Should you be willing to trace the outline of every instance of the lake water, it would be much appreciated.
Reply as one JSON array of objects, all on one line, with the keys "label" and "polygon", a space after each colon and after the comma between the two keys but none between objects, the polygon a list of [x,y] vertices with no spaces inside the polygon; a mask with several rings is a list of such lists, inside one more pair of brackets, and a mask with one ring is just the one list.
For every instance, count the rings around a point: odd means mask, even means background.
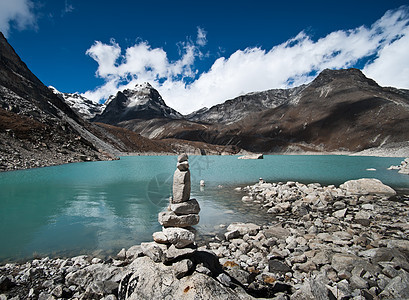
[{"label": "lake water", "polygon": [[[144,241],[152,241],[152,233],[161,229],[157,219],[157,214],[166,208],[171,191],[173,173],[176,165],[176,156],[136,156],[122,157],[120,161],[78,163],[37,169],[0,173],[0,261],[10,261],[30,258],[34,256],[75,255],[83,254],[100,255],[114,254],[122,248],[126,248]],[[260,177],[269,182],[293,180],[305,183],[315,182],[338,185],[350,179],[367,178],[377,178],[389,185],[404,192],[409,192],[409,176],[386,170],[391,165],[399,165],[403,158],[390,158],[339,156],[267,156],[262,160],[239,160],[233,156],[191,156],[189,160],[192,174],[192,198],[197,198],[202,207],[200,224],[196,226],[200,237],[215,233],[219,224],[228,224],[234,221],[255,221],[266,224],[272,217],[263,214],[252,205],[248,206],[241,201],[242,193],[233,191],[234,187],[256,183]],[[202,179],[206,181],[206,187],[201,190],[198,183]],[[377,171],[367,171],[373,167]]]}]

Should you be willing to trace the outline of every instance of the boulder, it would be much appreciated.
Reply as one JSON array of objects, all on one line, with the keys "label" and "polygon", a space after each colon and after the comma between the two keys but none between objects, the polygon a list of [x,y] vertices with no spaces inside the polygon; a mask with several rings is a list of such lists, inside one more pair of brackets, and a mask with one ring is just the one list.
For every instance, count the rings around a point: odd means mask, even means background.
[{"label": "boulder", "polygon": [[376,179],[362,178],[364,179],[352,180],[348,181],[340,185],[340,188],[343,189],[352,194],[359,195],[375,195],[386,196],[391,197],[396,195],[396,191],[390,187],[382,183],[380,180]]},{"label": "boulder", "polygon": [[120,299],[213,299],[217,300],[249,299],[254,299],[246,294],[242,288],[236,286],[235,290],[230,289],[211,277],[201,273],[195,272],[192,275],[186,276],[178,280],[175,273],[173,266],[166,266],[163,264],[156,264],[146,257],[141,257],[134,261],[135,271],[129,276],[125,276],[121,282],[118,293]]},{"label": "boulder", "polygon": [[165,211],[167,212],[163,212],[159,213],[158,218],[159,223],[165,227],[187,227],[192,226],[198,224],[200,219],[199,215],[195,214],[182,215],[178,216],[174,212],[170,211]]},{"label": "boulder", "polygon": [[174,174],[173,181],[173,194],[172,203],[179,203],[183,202],[188,201],[190,197],[191,187],[190,176],[190,172],[189,170],[185,171],[181,171],[178,169],[176,169]]},{"label": "boulder", "polygon": [[173,228],[165,228],[163,229],[163,233],[164,235],[171,244],[175,245],[176,248],[182,248],[187,246],[193,243],[195,238],[195,237],[194,233],[186,229],[182,228],[175,228],[171,227]]},{"label": "boulder", "polygon": [[200,212],[200,208],[199,204],[196,199],[192,199],[185,202],[179,203],[171,203],[169,208],[172,211],[177,215],[197,214]]}]

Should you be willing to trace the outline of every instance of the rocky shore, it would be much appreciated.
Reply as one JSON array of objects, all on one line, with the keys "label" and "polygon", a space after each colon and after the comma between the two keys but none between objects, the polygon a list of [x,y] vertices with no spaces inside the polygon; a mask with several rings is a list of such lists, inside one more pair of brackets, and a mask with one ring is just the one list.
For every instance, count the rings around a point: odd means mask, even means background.
[{"label": "rocky shore", "polygon": [[266,183],[262,181],[252,186],[237,189],[244,193],[242,200],[258,207],[271,215],[271,223],[267,225],[236,223],[228,225],[224,234],[219,234],[205,245],[177,246],[156,244],[155,248],[138,245],[122,250],[116,257],[103,261],[98,258],[83,256],[65,259],[36,259],[23,264],[13,263],[0,267],[0,299],[218,299],[251,299],[255,298],[294,299],[407,299],[409,292],[409,197],[400,195],[374,178],[346,182],[339,187],[314,184],[305,185],[297,182],[277,183]]}]

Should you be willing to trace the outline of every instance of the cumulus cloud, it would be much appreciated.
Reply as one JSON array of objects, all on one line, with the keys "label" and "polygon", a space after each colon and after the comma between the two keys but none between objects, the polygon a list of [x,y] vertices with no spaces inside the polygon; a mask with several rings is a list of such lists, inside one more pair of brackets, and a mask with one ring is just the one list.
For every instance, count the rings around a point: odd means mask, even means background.
[{"label": "cumulus cloud", "polygon": [[195,65],[196,58],[204,57],[200,49],[207,44],[206,32],[199,27],[196,41],[182,42],[181,58],[176,61],[169,61],[166,52],[160,48],[152,48],[148,42],[140,42],[126,49],[123,56],[120,46],[113,41],[109,45],[97,41],[86,53],[98,62],[97,76],[104,78],[107,83],[93,91],[86,92],[85,96],[97,101],[119,90],[134,86],[137,82],[148,81],[160,92],[168,105],[183,113],[188,113],[204,106],[209,107],[244,93],[275,88],[285,88],[295,86],[309,82],[321,71],[326,68],[335,69],[353,67],[359,62],[375,57],[372,61],[367,62],[364,72],[382,84],[395,85],[409,89],[408,63],[409,15],[407,6],[399,9],[389,11],[369,28],[364,26],[348,30],[335,31],[317,40],[313,40],[310,36],[303,32],[285,42],[268,50],[256,47],[238,50],[228,57],[221,57],[216,60],[208,71],[198,74]]},{"label": "cumulus cloud", "polygon": [[36,18],[33,11],[33,5],[32,1],[28,0],[0,0],[0,30],[7,38],[9,34],[12,27],[18,30],[22,30],[27,28],[36,26]]}]

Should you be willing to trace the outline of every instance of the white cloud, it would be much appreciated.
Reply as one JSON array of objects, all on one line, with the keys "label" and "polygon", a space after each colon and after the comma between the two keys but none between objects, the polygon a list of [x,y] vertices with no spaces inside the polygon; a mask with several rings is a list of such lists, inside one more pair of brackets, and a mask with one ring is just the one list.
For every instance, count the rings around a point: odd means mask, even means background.
[{"label": "white cloud", "polygon": [[32,1],[28,0],[0,0],[0,30],[7,38],[9,34],[12,27],[21,30],[31,27],[36,27],[36,18],[33,11],[33,5]]},{"label": "white cloud", "polygon": [[[112,40],[110,45],[97,42],[86,52],[99,63],[97,75],[105,79],[107,84],[93,91],[89,91],[84,95],[98,101],[102,94],[105,99],[119,89],[131,87],[137,82],[148,81],[159,90],[168,105],[183,113],[187,113],[205,106],[209,107],[244,93],[275,88],[284,88],[310,82],[316,74],[326,68],[335,69],[353,67],[358,61],[375,56],[378,57],[372,62],[367,64],[364,71],[379,82],[409,88],[408,63],[409,15],[407,6],[397,10],[389,11],[369,28],[363,26],[345,31],[335,31],[316,41],[303,32],[283,43],[274,47],[268,51],[260,48],[250,48],[235,51],[229,58],[219,57],[207,72],[198,75],[194,67],[196,58],[204,57],[200,50],[207,42],[206,32],[199,26],[196,43],[189,41],[182,44],[183,51],[179,60],[171,62],[162,48],[151,48],[147,42],[141,42],[127,49],[124,56],[121,56],[121,47]],[[125,79],[127,83],[121,84]]]}]

